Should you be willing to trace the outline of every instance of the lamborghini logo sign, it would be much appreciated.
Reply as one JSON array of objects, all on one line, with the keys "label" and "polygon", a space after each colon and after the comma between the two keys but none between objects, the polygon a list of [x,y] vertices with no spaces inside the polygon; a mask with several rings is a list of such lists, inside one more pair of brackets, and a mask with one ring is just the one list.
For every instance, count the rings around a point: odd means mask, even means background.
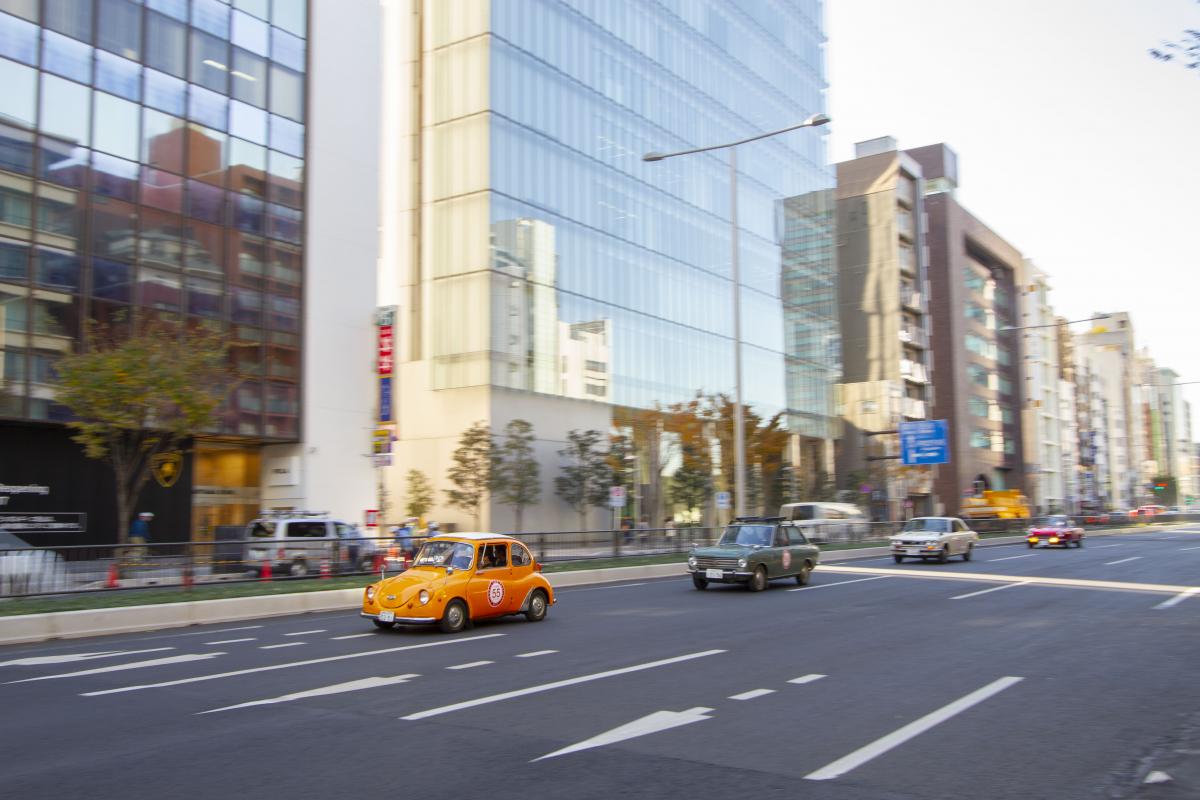
[{"label": "lamborghini logo sign", "polygon": [[182,453],[178,451],[172,451],[154,455],[151,460],[151,471],[158,484],[165,488],[170,488],[176,483],[182,473],[183,461]]}]

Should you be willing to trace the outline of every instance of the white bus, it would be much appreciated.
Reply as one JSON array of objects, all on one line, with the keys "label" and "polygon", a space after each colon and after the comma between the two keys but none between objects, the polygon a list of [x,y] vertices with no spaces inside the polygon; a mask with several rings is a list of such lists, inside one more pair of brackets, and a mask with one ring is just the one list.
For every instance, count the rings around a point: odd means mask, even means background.
[{"label": "white bus", "polygon": [[853,504],[832,502],[800,502],[781,505],[780,516],[787,520],[796,522],[805,528],[806,535],[818,541],[846,541],[862,539],[868,536],[870,528],[869,522],[862,510]]}]

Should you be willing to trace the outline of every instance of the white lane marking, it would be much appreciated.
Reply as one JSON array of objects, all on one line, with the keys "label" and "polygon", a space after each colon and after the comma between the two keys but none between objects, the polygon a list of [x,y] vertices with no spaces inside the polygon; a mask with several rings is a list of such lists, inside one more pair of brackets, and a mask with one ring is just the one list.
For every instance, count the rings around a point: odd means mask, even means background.
[{"label": "white lane marking", "polygon": [[1176,595],[1154,606],[1153,609],[1163,609],[1173,607],[1189,597],[1200,593],[1200,587],[1187,590]]},{"label": "white lane marking", "polygon": [[720,649],[713,649],[600,672],[528,687],[447,705],[410,714],[399,719],[413,721],[487,704],[543,692],[564,687],[683,662],[726,652]]},{"label": "white lane marking", "polygon": [[1092,549],[1096,549],[1109,548],[1114,547],[1121,546],[1126,543],[1110,543],[1112,544],[1095,545],[1091,545]]},{"label": "white lane marking", "polygon": [[446,669],[453,670],[461,670],[473,668],[486,665],[493,664],[494,662],[490,660],[480,660],[446,667]]},{"label": "white lane marking", "polygon": [[1200,547],[1186,547],[1188,548],[1184,548],[1180,549],[1180,552],[1196,550],[1200,549]]},{"label": "white lane marking", "polygon": [[571,587],[559,591],[579,592],[586,591],[591,591],[626,588],[647,585],[648,582],[639,582],[637,583],[623,583],[615,585],[611,585],[581,588],[577,588]]},{"label": "white lane marking", "polygon": [[743,701],[753,699],[773,693],[777,690],[760,688],[760,689],[751,690],[738,694],[730,696],[727,699]]},{"label": "white lane marking", "polygon": [[1010,583],[1019,578],[1035,585],[1082,589],[1170,594],[1176,594],[1196,587],[1189,585],[1163,584],[1107,580],[1055,578],[1025,575],[1018,576],[993,573],[862,567],[836,566],[822,566],[823,571],[834,573],[879,575],[889,577],[923,580],[939,580],[963,582]]},{"label": "white lane marking", "polygon": [[1015,587],[1028,585],[1029,581],[1016,582],[1018,583],[1005,584],[998,586],[965,594],[954,596],[949,599],[953,600],[957,600],[969,598],[985,594]]},{"label": "white lane marking", "polygon": [[330,637],[331,640],[344,640],[378,636],[379,634],[372,632],[365,633],[362,633]]},{"label": "white lane marking", "polygon": [[809,674],[788,680],[787,683],[792,684],[806,684],[827,677],[825,674]]},{"label": "white lane marking", "polygon": [[514,657],[521,658],[528,658],[557,653],[557,650],[540,650],[526,653],[518,654]]},{"label": "white lane marking", "polygon": [[1024,554],[1024,555],[1004,557],[1003,558],[987,559],[988,562],[1004,561],[1016,559],[1032,557],[1037,554]]},{"label": "white lane marking", "polygon": [[327,632],[327,629],[313,629],[315,630],[310,630],[294,632],[285,633],[282,635],[290,637],[295,636],[299,636],[323,633]]},{"label": "white lane marking", "polygon": [[592,748],[599,747],[712,718],[706,715],[714,709],[703,707],[695,707],[680,712],[666,711],[658,711],[634,721],[588,739],[534,759],[530,763]]},{"label": "white lane marking", "polygon": [[810,586],[806,586],[787,590],[785,591],[793,592],[817,589],[849,584],[882,579],[891,576],[877,576],[877,577],[857,579],[825,584],[819,584]]},{"label": "white lane marking", "polygon": [[306,642],[287,642],[289,643],[274,644],[270,645],[260,646],[259,649],[270,650],[304,645]]},{"label": "white lane marking", "polygon": [[67,673],[36,677],[12,681],[6,683],[19,683],[85,676],[119,671],[211,659],[226,654],[223,652],[216,652],[212,653],[184,655],[167,657],[85,670]]},{"label": "white lane marking", "polygon": [[411,650],[465,643],[506,636],[508,634],[494,633],[455,639],[449,639],[425,643],[326,657],[244,669],[147,684],[122,687],[82,693],[81,696],[97,696],[155,688],[160,688],[277,670],[386,654]]},{"label": "white lane marking", "polygon": [[256,637],[249,637],[245,638],[240,638],[221,640],[206,642],[203,644],[208,646],[215,645],[222,645],[227,644],[248,642],[257,641]]},{"label": "white lane marking", "polygon": [[308,698],[381,687],[406,682],[410,679],[419,677],[418,674],[406,674],[390,677],[371,677],[288,694],[273,698],[254,701],[198,712],[198,715],[208,714],[250,707],[288,702]]},{"label": "white lane marking", "polygon": [[1134,560],[1138,560],[1142,558],[1141,556],[1138,556],[1107,562],[1103,565],[1115,565],[1129,562]]},{"label": "white lane marking", "polygon": [[0,662],[0,667],[7,666],[38,666],[70,663],[101,658],[108,658],[164,651],[174,650],[174,647],[149,648],[151,649],[104,651],[88,653],[67,654],[51,656],[35,656]]},{"label": "white lane marking", "polygon": [[895,731],[805,776],[806,780],[831,780],[847,773],[977,704],[1021,681],[1021,677],[1008,676],[999,679],[902,727]]}]

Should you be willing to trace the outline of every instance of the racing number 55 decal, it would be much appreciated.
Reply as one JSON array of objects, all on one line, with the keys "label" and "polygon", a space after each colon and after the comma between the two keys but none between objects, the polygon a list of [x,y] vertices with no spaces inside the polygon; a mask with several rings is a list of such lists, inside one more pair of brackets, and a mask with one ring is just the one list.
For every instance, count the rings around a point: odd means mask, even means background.
[{"label": "racing number 55 decal", "polygon": [[489,604],[494,607],[498,607],[502,602],[504,598],[504,588],[503,583],[497,580],[492,580],[488,587],[487,596]]}]

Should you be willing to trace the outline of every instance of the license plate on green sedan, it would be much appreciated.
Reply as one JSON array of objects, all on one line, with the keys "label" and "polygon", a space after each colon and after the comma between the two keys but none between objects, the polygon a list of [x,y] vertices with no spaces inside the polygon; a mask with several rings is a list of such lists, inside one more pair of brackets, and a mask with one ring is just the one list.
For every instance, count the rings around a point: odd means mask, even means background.
[{"label": "license plate on green sedan", "polygon": [[723,578],[723,570],[719,569],[706,569],[705,575],[707,579],[712,579],[719,580]]}]

